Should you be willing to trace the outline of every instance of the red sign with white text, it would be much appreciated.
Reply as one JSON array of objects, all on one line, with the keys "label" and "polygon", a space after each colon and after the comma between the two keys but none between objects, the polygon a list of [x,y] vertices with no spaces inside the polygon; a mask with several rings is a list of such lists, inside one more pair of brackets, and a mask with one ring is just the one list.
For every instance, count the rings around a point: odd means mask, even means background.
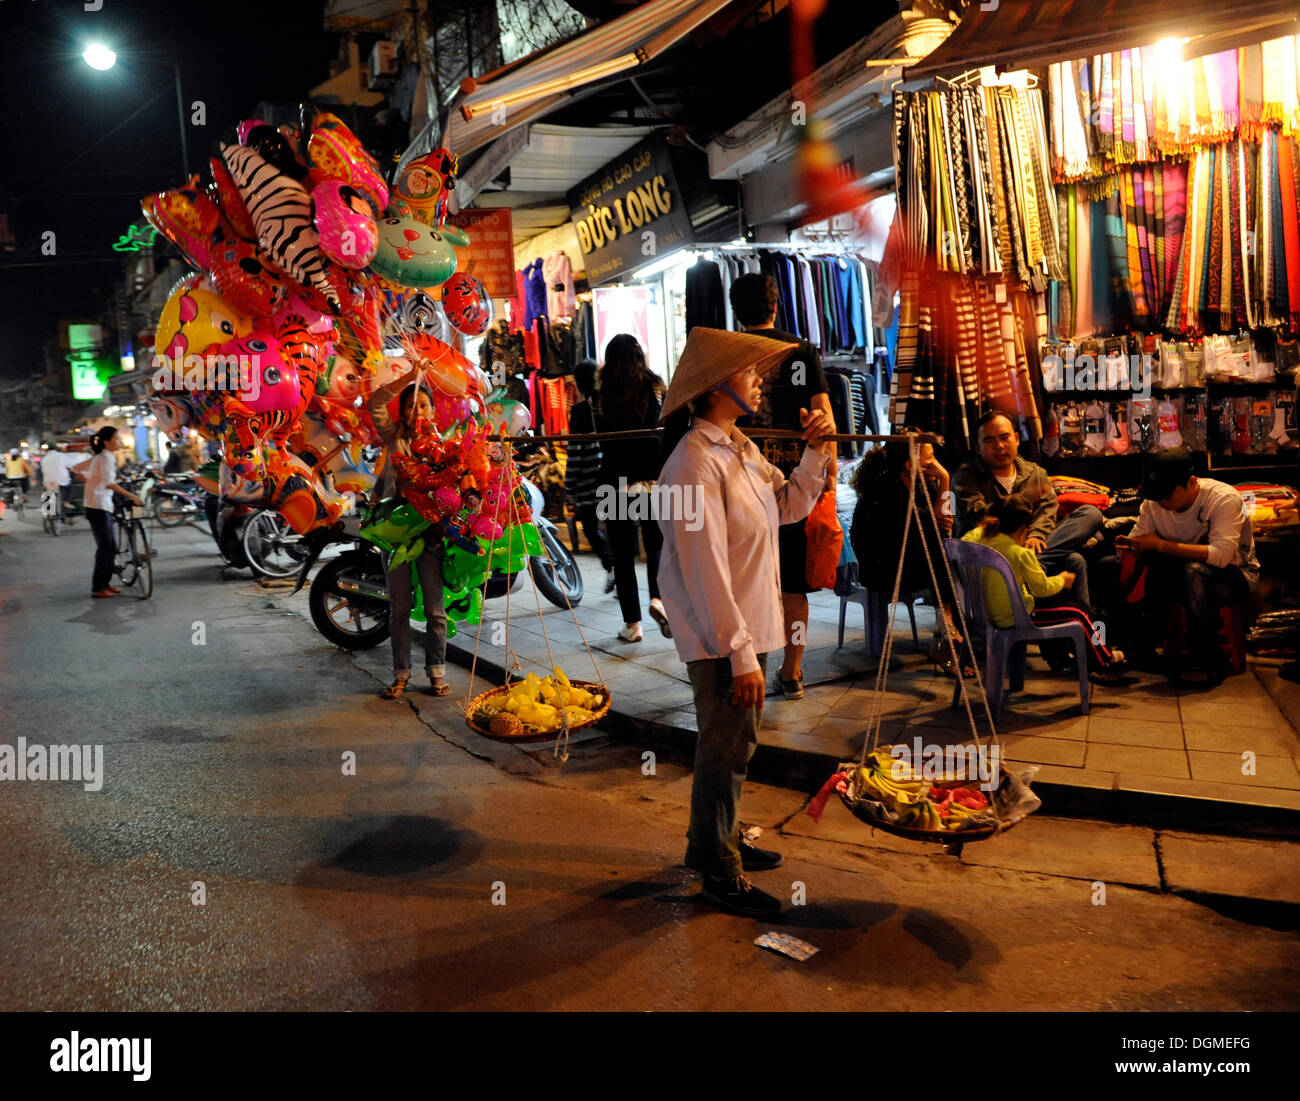
[{"label": "red sign with white text", "polygon": [[515,296],[516,288],[511,210],[507,208],[470,208],[448,216],[448,223],[465,231],[470,236],[470,246],[456,249],[458,257],[457,271],[471,275],[479,280],[493,299],[510,299]]}]

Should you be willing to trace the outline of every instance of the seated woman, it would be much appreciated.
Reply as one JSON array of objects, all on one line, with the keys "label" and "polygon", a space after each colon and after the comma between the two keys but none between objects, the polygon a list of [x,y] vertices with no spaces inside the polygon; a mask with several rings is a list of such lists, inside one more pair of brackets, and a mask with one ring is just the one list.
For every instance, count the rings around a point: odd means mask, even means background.
[{"label": "seated woman", "polygon": [[[904,519],[907,513],[912,474],[908,442],[894,441],[866,455],[855,473],[854,486],[858,496],[850,531],[850,544],[859,563],[859,581],[866,589],[886,594],[893,593],[902,547]],[[930,658],[947,675],[956,676],[956,667],[944,634],[949,634],[959,650],[964,643],[952,620],[955,599],[948,577],[944,554],[930,514],[932,501],[937,513],[938,529],[944,538],[950,536],[953,524],[952,509],[945,507],[949,491],[949,475],[935,456],[931,442],[918,443],[921,480],[917,488],[917,512],[911,523],[899,594],[928,591],[936,608],[936,630]],[[975,676],[967,648],[961,658],[963,676]],[[940,587],[935,594],[926,553],[927,548]]]},{"label": "seated woman", "polygon": [[[1077,577],[1070,571],[1063,571],[1051,577],[1046,576],[1036,555],[1025,546],[1033,514],[1030,502],[1021,495],[1012,495],[992,506],[978,525],[963,537],[964,541],[975,542],[998,551],[1008,562],[1020,585],[1022,599],[1034,625],[1043,627],[1076,621],[1083,627],[1089,648],[1087,657],[1091,680],[1105,684],[1119,683],[1125,664],[1124,653],[1104,646],[1104,631],[1096,629],[1091,608],[1072,593]],[[983,580],[985,606],[990,620],[998,627],[1008,628],[1014,625],[1014,616],[1006,586],[991,570],[985,570]]]}]

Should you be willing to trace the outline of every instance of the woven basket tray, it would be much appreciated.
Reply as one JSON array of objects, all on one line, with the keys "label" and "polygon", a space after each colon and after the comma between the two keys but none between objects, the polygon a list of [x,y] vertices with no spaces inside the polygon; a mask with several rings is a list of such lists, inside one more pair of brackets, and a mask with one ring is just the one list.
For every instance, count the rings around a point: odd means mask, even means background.
[{"label": "woven basket tray", "polygon": [[[513,743],[519,743],[552,740],[561,732],[557,730],[542,731],[526,726],[521,734],[516,736],[501,735],[475,722],[473,716],[480,706],[499,698],[503,701],[509,690],[505,685],[488,690],[473,699],[466,709],[465,719],[468,726],[477,733],[494,740]],[[594,711],[591,719],[578,723],[570,723],[568,732],[573,733],[595,724],[609,712],[612,702],[612,695],[608,688],[594,682],[571,679],[571,686],[595,693],[601,693],[604,697],[604,703]]]},{"label": "woven basket tray", "polygon": [[[841,792],[840,797],[846,808],[860,820],[874,828],[906,839],[948,845],[961,844],[988,839],[999,832],[999,825],[959,830],[924,830],[896,824],[871,815]],[[1011,827],[1004,824],[1001,829],[1005,830]]]}]

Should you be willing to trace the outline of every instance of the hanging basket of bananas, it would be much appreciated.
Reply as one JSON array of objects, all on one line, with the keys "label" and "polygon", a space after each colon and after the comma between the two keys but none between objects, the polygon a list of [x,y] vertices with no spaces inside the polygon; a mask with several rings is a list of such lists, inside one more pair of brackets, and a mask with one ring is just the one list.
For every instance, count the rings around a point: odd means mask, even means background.
[{"label": "hanging basket of bananas", "polygon": [[884,747],[868,753],[862,763],[843,764],[822,790],[827,797],[833,789],[853,815],[871,826],[910,839],[952,845],[987,839],[1015,824],[1042,804],[1025,780],[1000,767],[997,785],[990,793],[977,781],[960,776],[924,777]]},{"label": "hanging basket of bananas", "polygon": [[580,680],[570,680],[561,668],[556,666],[552,674],[543,678],[532,672],[521,680],[482,693],[465,707],[465,717],[470,728],[486,737],[509,742],[541,741],[555,737],[566,723],[570,733],[592,725],[607,714],[612,702],[611,692],[604,685]]}]

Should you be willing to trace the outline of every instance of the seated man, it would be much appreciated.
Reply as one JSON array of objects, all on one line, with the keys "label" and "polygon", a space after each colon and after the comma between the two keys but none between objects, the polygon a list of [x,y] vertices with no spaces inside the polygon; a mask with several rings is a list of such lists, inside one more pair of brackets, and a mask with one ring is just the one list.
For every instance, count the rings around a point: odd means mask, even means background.
[{"label": "seated man", "polygon": [[1019,433],[1008,415],[990,410],[976,424],[978,451],[959,467],[951,483],[956,497],[956,534],[960,537],[978,526],[990,509],[1014,494],[1029,499],[1034,512],[1025,546],[1038,556],[1046,574],[1068,571],[1077,575],[1073,593],[1086,606],[1091,604],[1087,580],[1087,565],[1080,552],[1084,545],[1104,527],[1104,516],[1095,506],[1081,506],[1059,523],[1057,497],[1044,468],[1018,456]]},{"label": "seated man", "polygon": [[1175,601],[1184,601],[1187,607],[1189,661],[1179,673],[1179,680],[1192,685],[1217,683],[1227,670],[1218,643],[1221,607],[1226,603],[1242,603],[1258,581],[1260,568],[1255,555],[1251,524],[1239,492],[1231,485],[1195,475],[1189,451],[1181,447],[1156,453],[1152,460],[1141,489],[1143,500],[1138,521],[1129,536],[1116,539],[1118,546],[1143,556],[1142,565],[1146,567],[1144,610],[1155,612],[1162,627]]}]

